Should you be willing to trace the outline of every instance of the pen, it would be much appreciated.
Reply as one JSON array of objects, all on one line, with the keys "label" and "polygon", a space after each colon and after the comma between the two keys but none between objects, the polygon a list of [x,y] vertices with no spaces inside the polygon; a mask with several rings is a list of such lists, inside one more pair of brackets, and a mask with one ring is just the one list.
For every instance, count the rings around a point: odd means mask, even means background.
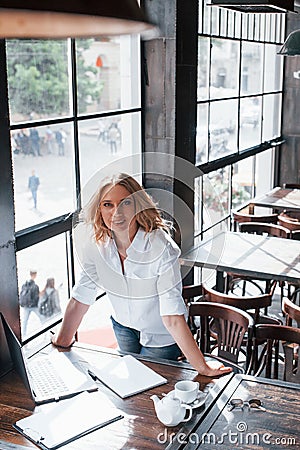
[{"label": "pen", "polygon": [[88,370],[87,369],[88,373],[94,381],[97,381],[98,379],[96,375],[89,369]]}]

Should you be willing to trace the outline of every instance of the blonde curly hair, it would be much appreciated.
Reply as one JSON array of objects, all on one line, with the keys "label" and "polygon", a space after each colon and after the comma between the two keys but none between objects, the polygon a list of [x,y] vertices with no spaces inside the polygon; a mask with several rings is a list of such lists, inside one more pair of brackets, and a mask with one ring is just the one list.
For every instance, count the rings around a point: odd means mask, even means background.
[{"label": "blonde curly hair", "polygon": [[112,237],[112,232],[105,224],[102,217],[100,205],[104,191],[108,186],[112,187],[118,185],[123,186],[131,195],[132,193],[135,203],[135,217],[138,224],[142,228],[147,232],[160,228],[168,232],[169,228],[167,224],[161,216],[160,213],[155,204],[149,195],[139,183],[131,176],[125,173],[120,173],[103,179],[98,189],[92,197],[84,211],[85,221],[93,226],[95,241],[103,241],[108,237]]}]

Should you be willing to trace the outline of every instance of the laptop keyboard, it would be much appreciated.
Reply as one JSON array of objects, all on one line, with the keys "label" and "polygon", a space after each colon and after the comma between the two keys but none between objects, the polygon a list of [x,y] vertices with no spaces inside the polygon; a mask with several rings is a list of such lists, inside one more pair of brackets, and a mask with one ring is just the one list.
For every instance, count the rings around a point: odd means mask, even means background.
[{"label": "laptop keyboard", "polygon": [[33,381],[34,381],[34,386],[35,392],[37,396],[46,396],[59,393],[65,393],[69,391],[69,388],[61,377],[52,363],[48,358],[38,358],[36,361],[32,360],[28,368]]}]

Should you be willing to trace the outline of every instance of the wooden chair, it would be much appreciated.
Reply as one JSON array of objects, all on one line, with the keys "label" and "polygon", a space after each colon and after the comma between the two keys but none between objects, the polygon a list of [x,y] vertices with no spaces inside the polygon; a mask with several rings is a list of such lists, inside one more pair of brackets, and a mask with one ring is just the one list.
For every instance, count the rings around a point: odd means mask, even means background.
[{"label": "wooden chair", "polygon": [[[282,323],[279,319],[263,314],[261,310],[267,310],[271,305],[276,285],[275,280],[272,284],[270,292],[265,294],[254,296],[238,296],[221,293],[204,285],[202,287],[205,301],[228,305],[245,311],[253,318],[254,324],[270,324],[281,325]],[[251,355],[248,353],[247,342],[248,337],[246,334],[243,341],[243,347],[246,347],[244,353],[246,357],[246,371],[250,364],[250,359]],[[216,332],[213,325],[211,327],[211,334],[216,340]]]},{"label": "wooden chair", "polygon": [[278,224],[290,230],[291,231],[299,231],[300,229],[300,213],[296,211],[294,211],[286,210],[278,215]]},{"label": "wooden chair", "polygon": [[[300,366],[298,365],[300,344],[300,329],[281,325],[258,325],[254,327],[254,332],[251,364],[253,368],[253,375],[258,376],[263,376],[269,378],[282,379],[289,382],[300,383]],[[266,342],[262,351],[259,354],[257,342],[263,340]]]},{"label": "wooden chair", "polygon": [[205,301],[229,305],[247,312],[251,315],[253,319],[255,324],[264,323],[275,324],[280,325],[281,321],[278,319],[270,316],[266,316],[262,314],[262,309],[266,310],[265,309],[271,306],[276,284],[273,280],[271,287],[270,292],[261,295],[255,296],[239,296],[226,294],[222,293],[210,288],[203,284],[202,288],[204,296]]},{"label": "wooden chair", "polygon": [[239,211],[235,210],[232,210],[231,217],[232,215],[233,229],[235,231],[237,231],[239,222],[240,223],[249,222],[270,223],[277,224],[278,218],[278,214],[276,213],[264,214],[258,214],[254,213],[254,206],[252,205],[247,205],[249,206]]},{"label": "wooden chair", "polygon": [[[202,284],[197,284],[199,285],[189,285],[183,286],[182,293],[183,298],[187,307],[189,307],[189,304],[193,301],[202,301],[203,297]],[[189,316],[187,322],[190,329],[193,334],[196,332],[197,327],[194,321],[193,317]]]},{"label": "wooden chair", "polygon": [[253,222],[249,223],[240,223],[239,226],[239,231],[242,232],[255,234],[262,235],[266,234],[266,235],[275,237],[284,238],[289,238],[290,234],[289,230],[282,226],[274,224],[260,223],[256,222]]},{"label": "wooden chair", "polygon": [[284,317],[285,315],[286,322],[286,326],[293,326],[293,321],[295,321],[297,325],[298,328],[300,328],[300,307],[294,304],[293,302],[286,298],[284,298],[282,304],[282,310]]},{"label": "wooden chair", "polygon": [[[287,295],[286,293],[287,298],[291,300],[293,303],[297,303],[297,298],[299,302],[299,307],[300,305],[300,299],[299,301],[300,295],[300,283],[286,282],[282,284],[282,291],[283,291],[285,286],[287,286]],[[290,235],[291,239],[300,240],[300,230],[291,230]],[[284,296],[282,292],[282,298],[283,300]]]},{"label": "wooden chair", "polygon": [[300,240],[300,229],[299,231],[297,230],[298,231],[294,230],[296,231],[291,231],[291,235],[290,233],[291,238],[296,240]]},{"label": "wooden chair", "polygon": [[294,183],[284,183],[283,186],[284,189],[300,189],[300,184]]},{"label": "wooden chair", "polygon": [[195,298],[202,298],[203,293],[202,290],[202,284],[197,284],[199,285],[189,285],[183,286],[182,293],[182,295],[184,299],[186,304],[188,305],[191,301],[195,301]]},{"label": "wooden chair", "polygon": [[[194,318],[198,318],[199,322],[199,327],[195,336],[196,341],[199,347],[205,356],[215,357],[224,363],[238,367],[239,355],[244,339],[246,332],[250,343],[252,335],[252,330],[254,322],[251,316],[246,312],[228,305],[224,305],[211,302],[191,302],[189,305],[189,315]],[[216,345],[217,351],[217,356],[212,355],[211,351],[214,346],[211,341],[211,331],[210,326],[212,319],[217,330],[217,341]]]}]

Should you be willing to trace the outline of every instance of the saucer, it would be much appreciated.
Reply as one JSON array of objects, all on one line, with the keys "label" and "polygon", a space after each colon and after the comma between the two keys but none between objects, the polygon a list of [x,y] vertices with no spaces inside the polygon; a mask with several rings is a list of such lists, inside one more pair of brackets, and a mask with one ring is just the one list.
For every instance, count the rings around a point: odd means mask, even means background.
[{"label": "saucer", "polygon": [[[197,408],[203,405],[205,402],[207,395],[207,393],[199,390],[196,398],[193,402],[189,403],[183,403],[181,404],[186,404],[190,406],[193,409]],[[171,390],[167,395],[168,396],[172,396],[173,398],[175,394],[175,390]]]}]

